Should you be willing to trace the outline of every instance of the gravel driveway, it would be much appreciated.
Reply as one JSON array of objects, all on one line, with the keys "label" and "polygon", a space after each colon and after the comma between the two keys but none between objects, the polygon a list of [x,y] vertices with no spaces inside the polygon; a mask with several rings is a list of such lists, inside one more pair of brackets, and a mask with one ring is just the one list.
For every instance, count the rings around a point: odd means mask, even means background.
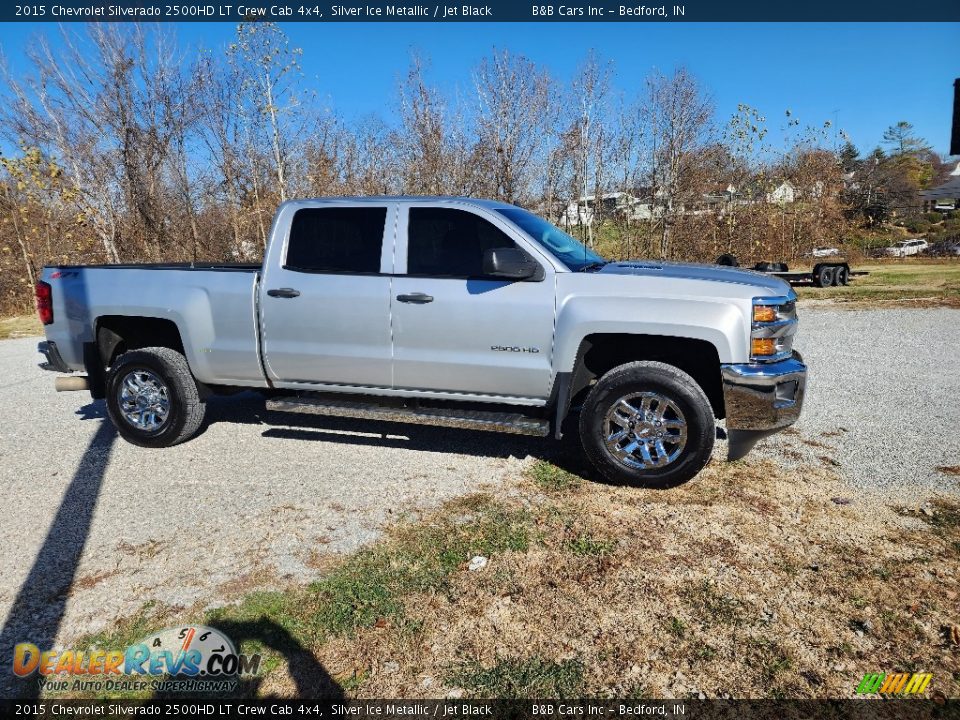
[{"label": "gravel driveway", "polygon": [[[379,526],[399,514],[497,484],[522,468],[522,458],[555,452],[549,441],[479,433],[265,413],[262,399],[250,394],[210,401],[206,430],[190,443],[166,450],[143,450],[116,439],[102,402],[91,403],[86,393],[54,393],[52,375],[37,369],[36,339],[0,341],[0,540],[6,549],[0,561],[0,611],[6,619],[0,645],[0,661],[6,669],[14,642],[66,645],[80,635],[135,612],[150,599],[181,606],[212,602],[251,587],[303,581],[321,574],[325,555],[351,550],[375,537]],[[955,491],[958,483],[934,468],[960,464],[960,312],[948,309],[847,311],[803,310],[799,346],[813,370],[804,415],[796,430],[763,442],[757,450],[787,463],[829,463],[858,490],[881,490],[890,502],[920,501],[932,490]]]},{"label": "gravel driveway", "polygon": [[948,309],[825,310],[800,307],[800,332],[796,344],[810,368],[808,391],[801,419],[795,428],[760,442],[757,449],[787,463],[819,462],[831,466],[859,492],[880,492],[889,504],[916,505],[935,492],[958,492],[960,478],[937,471],[938,466],[960,468],[960,310]]}]

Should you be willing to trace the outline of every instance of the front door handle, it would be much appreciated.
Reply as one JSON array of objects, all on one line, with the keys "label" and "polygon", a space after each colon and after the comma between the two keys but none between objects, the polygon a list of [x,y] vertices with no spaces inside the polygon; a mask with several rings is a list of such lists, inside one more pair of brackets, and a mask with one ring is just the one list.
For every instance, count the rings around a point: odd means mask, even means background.
[{"label": "front door handle", "polygon": [[267,290],[267,295],[271,297],[286,298],[293,298],[297,297],[301,294],[298,290],[291,288],[280,288],[278,289],[271,289]]},{"label": "front door handle", "polygon": [[399,302],[417,304],[426,304],[433,301],[433,296],[417,292],[419,293],[401,294],[396,297]]}]

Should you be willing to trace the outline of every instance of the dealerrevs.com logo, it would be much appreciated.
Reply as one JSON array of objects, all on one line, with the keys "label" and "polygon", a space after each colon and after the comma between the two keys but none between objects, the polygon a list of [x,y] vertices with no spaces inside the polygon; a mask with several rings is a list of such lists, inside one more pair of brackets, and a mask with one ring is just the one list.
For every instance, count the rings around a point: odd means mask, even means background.
[{"label": "dealerrevs.com logo", "polygon": [[230,638],[213,628],[197,624],[162,630],[122,650],[42,650],[32,643],[18,643],[14,650],[13,673],[22,679],[37,675],[44,690],[55,691],[172,691],[176,692],[227,691],[235,689],[239,677],[255,675],[259,669],[262,656],[239,654]]}]

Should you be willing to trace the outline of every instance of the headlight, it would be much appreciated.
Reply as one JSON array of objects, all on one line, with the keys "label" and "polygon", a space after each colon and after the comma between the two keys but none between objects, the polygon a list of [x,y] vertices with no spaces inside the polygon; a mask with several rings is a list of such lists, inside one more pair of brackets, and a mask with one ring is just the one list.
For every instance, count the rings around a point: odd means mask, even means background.
[{"label": "headlight", "polygon": [[793,338],[797,329],[796,296],[792,291],[789,296],[765,297],[757,297],[753,299],[750,354],[752,362],[770,362],[782,360],[792,355]]}]

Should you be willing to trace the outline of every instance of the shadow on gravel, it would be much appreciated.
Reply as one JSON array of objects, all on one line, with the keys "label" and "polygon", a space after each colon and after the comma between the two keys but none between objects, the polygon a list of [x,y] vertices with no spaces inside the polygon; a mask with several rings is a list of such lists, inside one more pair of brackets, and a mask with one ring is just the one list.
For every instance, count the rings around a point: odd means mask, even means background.
[{"label": "shadow on gravel", "polygon": [[[62,622],[67,600],[74,583],[79,563],[89,535],[93,516],[116,437],[113,425],[108,420],[102,422],[88,445],[67,487],[60,505],[26,579],[17,594],[0,635],[0,654],[4,675],[12,680],[11,665],[14,646],[18,643],[29,642],[44,650],[51,647]],[[34,699],[39,696],[39,687],[34,674],[30,680],[12,688],[17,698]]]},{"label": "shadow on gravel", "polygon": [[206,418],[200,432],[217,423],[255,424],[263,427],[262,437],[270,439],[294,439],[381,448],[385,447],[493,458],[523,457],[530,456],[550,462],[567,471],[596,482],[607,482],[587,464],[581,453],[574,423],[568,421],[563,440],[559,442],[546,438],[367,420],[266,411],[264,397],[258,393],[243,393],[234,396],[210,398],[207,403]]},{"label": "shadow on gravel", "polygon": [[91,420],[108,419],[105,400],[98,400],[90,403],[79,408],[75,414],[82,420]]}]

